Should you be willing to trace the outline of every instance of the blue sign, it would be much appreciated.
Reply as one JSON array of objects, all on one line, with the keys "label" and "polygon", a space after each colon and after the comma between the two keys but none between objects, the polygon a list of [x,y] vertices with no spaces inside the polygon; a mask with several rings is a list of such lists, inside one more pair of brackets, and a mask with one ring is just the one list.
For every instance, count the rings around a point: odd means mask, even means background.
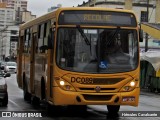
[{"label": "blue sign", "polygon": [[105,69],[107,68],[107,62],[105,61],[101,61],[99,65],[100,68]]}]

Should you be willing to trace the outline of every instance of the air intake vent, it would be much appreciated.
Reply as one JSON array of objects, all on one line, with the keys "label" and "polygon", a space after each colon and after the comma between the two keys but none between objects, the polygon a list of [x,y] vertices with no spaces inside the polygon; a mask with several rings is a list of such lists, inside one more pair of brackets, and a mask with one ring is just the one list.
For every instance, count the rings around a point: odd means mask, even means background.
[{"label": "air intake vent", "polygon": [[112,97],[112,95],[88,95],[84,94],[83,96],[85,100],[92,101],[109,101]]},{"label": "air intake vent", "polygon": [[102,85],[110,85],[115,84],[125,79],[126,78],[93,78],[93,84]]}]

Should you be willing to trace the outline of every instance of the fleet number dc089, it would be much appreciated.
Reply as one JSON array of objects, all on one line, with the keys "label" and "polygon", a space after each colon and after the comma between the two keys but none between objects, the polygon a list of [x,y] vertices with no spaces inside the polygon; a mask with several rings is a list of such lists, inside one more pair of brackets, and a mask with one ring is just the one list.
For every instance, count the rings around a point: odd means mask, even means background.
[{"label": "fleet number dc089", "polygon": [[76,82],[82,84],[89,84],[93,83],[93,79],[89,77],[71,77],[71,81],[72,83]]}]

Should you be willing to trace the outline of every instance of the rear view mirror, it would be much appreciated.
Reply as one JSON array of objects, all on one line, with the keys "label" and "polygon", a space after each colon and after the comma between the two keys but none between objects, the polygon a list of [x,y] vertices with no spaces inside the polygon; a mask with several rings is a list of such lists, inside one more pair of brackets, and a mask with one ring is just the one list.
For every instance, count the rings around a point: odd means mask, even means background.
[{"label": "rear view mirror", "polygon": [[139,29],[139,42],[143,42],[143,30]]}]

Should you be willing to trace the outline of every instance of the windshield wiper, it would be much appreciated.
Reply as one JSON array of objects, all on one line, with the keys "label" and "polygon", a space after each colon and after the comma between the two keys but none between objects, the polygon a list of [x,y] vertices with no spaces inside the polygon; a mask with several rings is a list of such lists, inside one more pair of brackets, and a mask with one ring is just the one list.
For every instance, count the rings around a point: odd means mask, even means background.
[{"label": "windshield wiper", "polygon": [[84,39],[87,45],[91,45],[91,44],[88,39],[87,37],[81,28],[80,25],[77,25],[76,27],[80,33],[81,35]]},{"label": "windshield wiper", "polygon": [[120,28],[118,25],[116,30],[110,38],[109,36],[109,40],[107,44],[108,45],[112,42],[115,37],[119,32]]}]

